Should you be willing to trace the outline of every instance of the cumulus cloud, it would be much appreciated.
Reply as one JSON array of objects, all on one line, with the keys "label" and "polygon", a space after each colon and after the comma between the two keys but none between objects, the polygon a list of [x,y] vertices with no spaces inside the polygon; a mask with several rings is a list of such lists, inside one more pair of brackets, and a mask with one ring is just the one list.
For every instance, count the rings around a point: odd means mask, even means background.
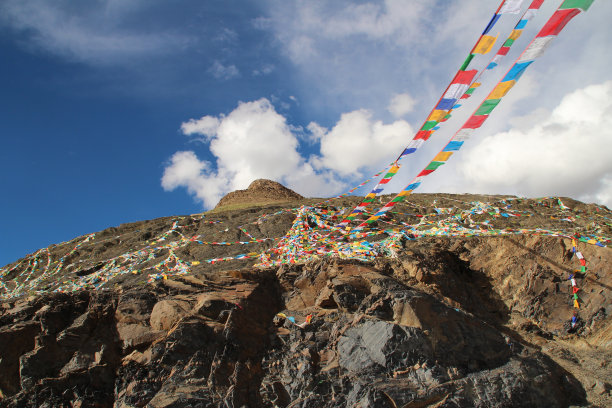
[{"label": "cumulus cloud", "polygon": [[[303,130],[291,126],[266,98],[241,104],[226,116],[207,116],[182,123],[183,134],[205,136],[215,163],[200,160],[193,151],[175,153],[167,164],[162,180],[162,187],[169,191],[183,186],[207,207],[212,207],[223,195],[232,190],[246,188],[255,178],[267,178],[279,181],[307,196],[329,196],[345,190],[350,182],[360,181],[364,171],[377,170],[397,155],[415,131],[407,121],[399,120],[386,124],[373,118],[372,113],[362,109],[343,114],[334,126],[327,128],[312,121],[307,127],[309,141],[319,150],[308,156],[301,154],[299,142]],[[612,206],[612,162],[608,157],[612,144],[612,80],[580,89],[566,95],[552,111],[539,110],[537,119],[532,115],[514,120],[512,129],[489,136],[471,147],[468,143],[455,167],[458,174],[446,174],[457,180],[453,187],[455,191],[516,194],[528,196],[564,195]]]},{"label": "cumulus cloud", "polygon": [[307,128],[310,142],[319,144],[319,152],[306,157],[300,154],[299,142],[303,129],[291,126],[284,117],[277,112],[269,100],[263,98],[252,102],[240,103],[229,115],[209,116],[190,120],[182,124],[181,129],[184,134],[205,136],[216,162],[212,163],[200,160],[193,151],[175,153],[167,164],[162,179],[162,186],[167,192],[183,186],[207,207],[213,206],[222,195],[234,190],[246,188],[255,178],[267,178],[281,182],[307,196],[326,196],[337,193],[347,187],[347,182],[353,182],[362,177],[361,170],[370,170],[393,158],[407,142],[412,134],[412,127],[406,122],[401,120],[388,124],[373,120],[371,112],[360,110],[343,114],[335,126],[329,130],[312,121]]},{"label": "cumulus cloud", "polygon": [[333,179],[333,175],[325,172],[317,172],[298,152],[298,139],[284,117],[278,113],[267,99],[263,98],[255,101],[243,103],[226,116],[222,115],[218,117],[207,116],[183,123],[181,129],[186,135],[203,135],[210,139],[209,148],[215,159],[215,164],[200,160],[193,151],[175,153],[166,166],[162,179],[162,187],[169,192],[179,187],[184,187],[207,207],[213,207],[222,195],[237,189],[244,189],[254,180],[258,178],[272,179],[286,184],[303,194],[312,195],[328,194],[344,186],[343,182]]},{"label": "cumulus cloud", "polygon": [[[489,192],[505,192],[529,196],[564,195],[584,200],[594,200],[612,207],[612,161],[609,157],[612,147],[612,81],[589,86],[566,95],[555,109],[530,127],[516,128],[487,137],[468,151],[458,167],[465,178],[464,185],[472,191]],[[531,116],[526,123],[534,123]]]},{"label": "cumulus cloud", "polygon": [[401,93],[403,94],[398,94],[393,97],[387,109],[396,117],[400,117],[412,111],[415,105],[416,101],[410,94],[406,93]]},{"label": "cumulus cloud", "polygon": [[330,131],[323,131],[313,126],[311,128],[317,132],[320,140],[320,155],[314,156],[311,160],[315,168],[332,170],[344,176],[352,174],[360,175],[359,170],[363,168],[371,169],[380,165],[386,160],[391,161],[394,154],[398,154],[401,148],[405,146],[413,135],[412,127],[405,121],[399,120],[390,124],[384,124],[380,121],[373,120],[371,113],[365,110],[359,110],[343,114],[337,124]]},{"label": "cumulus cloud", "polygon": [[220,123],[220,119],[216,117],[210,116],[205,116],[199,119],[191,119],[187,122],[181,123],[181,131],[186,135],[195,135],[199,134],[208,137],[214,136],[217,132]]},{"label": "cumulus cloud", "polygon": [[193,151],[181,151],[175,153],[171,158],[164,172],[161,182],[164,190],[171,191],[179,187],[185,187],[190,194],[194,195],[206,205],[211,206],[215,205],[215,200],[210,198],[220,196],[223,187],[221,184],[222,180],[207,176],[206,172],[210,171],[210,163],[205,161],[200,161]]}]

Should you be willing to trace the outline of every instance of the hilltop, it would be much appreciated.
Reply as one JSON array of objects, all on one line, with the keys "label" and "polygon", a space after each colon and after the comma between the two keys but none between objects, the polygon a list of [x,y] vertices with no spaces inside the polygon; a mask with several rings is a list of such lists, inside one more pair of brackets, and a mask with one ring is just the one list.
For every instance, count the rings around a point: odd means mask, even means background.
[{"label": "hilltop", "polygon": [[[336,220],[359,202],[360,197],[344,197],[334,200],[310,199],[250,206],[248,202],[221,205],[214,212],[170,217],[122,225],[45,248],[1,269],[0,344],[0,387],[3,406],[143,406],[160,407],[255,406],[375,406],[379,407],[474,406],[609,406],[612,351],[610,251],[604,238],[612,236],[611,212],[607,208],[564,198],[524,199],[507,196],[415,194],[363,237],[309,246],[299,238],[327,220]],[[573,307],[573,287],[578,288],[579,310]],[[586,265],[584,273],[570,236]]]},{"label": "hilltop", "polygon": [[257,179],[250,184],[246,190],[237,190],[229,193],[220,199],[219,203],[215,207],[215,209],[225,208],[224,209],[241,206],[248,206],[288,202],[303,200],[304,197],[279,183],[271,180],[263,179]]}]

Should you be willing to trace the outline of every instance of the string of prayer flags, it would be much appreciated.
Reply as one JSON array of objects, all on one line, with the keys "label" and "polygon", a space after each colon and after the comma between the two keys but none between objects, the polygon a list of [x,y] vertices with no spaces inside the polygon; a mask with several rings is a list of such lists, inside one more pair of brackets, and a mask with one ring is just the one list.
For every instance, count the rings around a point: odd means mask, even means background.
[{"label": "string of prayer flags", "polygon": [[313,206],[319,206],[331,201],[347,196],[355,191],[361,187],[367,184],[373,180],[374,179],[378,177],[383,173],[387,171],[394,163],[391,163],[386,167],[358,185],[352,188],[348,191],[344,193],[326,200],[316,204]]},{"label": "string of prayer flags", "polygon": [[[363,212],[375,199],[380,194],[384,191],[384,185],[387,184],[396,173],[399,168],[399,161],[407,155],[415,153],[437,128],[437,125],[448,118],[452,109],[457,108],[456,103],[465,93],[469,89],[473,79],[478,72],[477,70],[467,70],[470,62],[474,56],[474,52],[470,52],[467,58],[455,75],[419,130],[415,135],[408,145],[397,158],[388,174],[367,194],[362,202],[352,210],[350,214],[339,223],[337,227],[348,228],[348,224]],[[500,4],[493,17],[486,27],[485,30],[474,46],[472,50],[477,49],[482,42],[492,47],[495,41],[491,42],[486,34],[495,24],[499,18],[501,11],[506,3],[513,5],[506,10],[513,10],[518,3],[520,8],[521,1],[511,0],[503,0]]]},{"label": "string of prayer flags", "polygon": [[[511,47],[514,43],[514,41],[520,37],[528,22],[536,15],[544,0],[533,0],[516,25],[505,42],[503,44],[498,50],[496,54],[491,60],[484,71],[482,71],[471,86],[466,92],[463,98],[468,98],[476,87],[480,85],[482,75],[498,66],[503,58],[507,55]],[[515,10],[520,11],[520,6]]]},{"label": "string of prayer flags", "polygon": [[389,170],[389,171],[379,182],[371,192],[367,194],[362,202],[357,206],[353,210],[347,217],[338,224],[338,227],[342,227],[346,226],[349,222],[353,220],[360,214],[364,212],[368,205],[374,201],[379,193],[383,191],[383,185],[387,184],[391,179],[398,171],[400,167],[398,164],[394,164]]},{"label": "string of prayer flags", "polygon": [[[578,251],[576,237],[572,237],[572,252],[578,259],[581,266],[579,271],[583,277],[586,272],[586,261],[584,257],[580,251]],[[572,287],[573,305],[576,310],[580,309],[579,298],[578,294],[579,290],[576,283],[575,274],[570,274],[569,279]],[[571,325],[573,329],[576,325],[577,319],[577,311],[575,311],[572,317]]]},{"label": "string of prayer flags", "polygon": [[[530,52],[530,48],[537,38],[558,34],[573,17],[589,7],[593,0],[565,0],[548,20],[532,42],[527,47],[511,67],[507,73],[480,105],[473,114],[453,136],[439,154],[418,174],[416,178],[397,195],[374,214],[357,226],[353,231],[358,231],[375,222],[398,203],[402,201],[416,189],[422,183],[422,178],[430,174],[443,165],[458,148],[456,144],[453,144],[452,150],[446,150],[450,142],[457,141],[465,142],[474,130],[480,128],[491,112],[499,104],[500,99],[504,97],[520,78],[533,61],[525,59],[525,54],[538,56],[542,54]],[[450,153],[441,157],[440,153]]]},{"label": "string of prayer flags", "polygon": [[[484,74],[492,70],[498,66],[502,60],[508,53],[515,40],[519,38],[530,20],[536,15],[544,0],[533,0],[506,40],[498,50],[495,56],[494,56],[486,67],[486,69],[479,73],[475,80],[462,97],[462,99],[469,98],[477,87],[480,86],[483,79],[483,74]],[[531,57],[530,59],[535,59],[535,57]]]}]

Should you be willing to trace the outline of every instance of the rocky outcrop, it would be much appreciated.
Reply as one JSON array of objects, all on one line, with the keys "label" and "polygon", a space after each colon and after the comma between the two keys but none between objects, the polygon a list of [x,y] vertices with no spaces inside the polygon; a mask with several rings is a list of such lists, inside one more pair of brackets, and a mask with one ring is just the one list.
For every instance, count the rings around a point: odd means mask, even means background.
[{"label": "rocky outcrop", "polygon": [[284,202],[289,202],[303,199],[304,197],[274,181],[265,179],[257,179],[251,183],[247,189],[243,190],[237,190],[229,193],[223,197],[221,199],[215,208],[238,204],[246,204],[257,205]]},{"label": "rocky outcrop", "polygon": [[[96,292],[85,291],[68,294],[52,294],[4,303],[0,317],[1,361],[2,375],[3,406],[157,407],[236,406],[263,407],[404,407],[541,406],[562,407],[587,404],[587,391],[606,400],[610,387],[602,373],[588,387],[550,355],[578,361],[576,350],[555,340],[563,334],[556,324],[527,327],[566,303],[566,297],[526,289],[521,302],[491,284],[497,279],[518,279],[520,274],[508,271],[506,276],[492,263],[486,273],[472,268],[479,262],[478,250],[465,243],[451,247],[439,242],[428,253],[427,245],[396,260],[382,260],[373,266],[354,262],[322,261],[301,266],[284,266],[276,270],[219,272],[213,280],[189,276],[164,279],[152,285]],[[598,326],[597,312],[585,305],[584,316],[592,316],[580,330],[608,339]],[[526,311],[525,304],[540,301],[540,312]],[[526,277],[525,286],[532,289],[534,277]],[[600,360],[609,358],[609,351],[600,350]],[[435,260],[420,256],[436,254]]]}]

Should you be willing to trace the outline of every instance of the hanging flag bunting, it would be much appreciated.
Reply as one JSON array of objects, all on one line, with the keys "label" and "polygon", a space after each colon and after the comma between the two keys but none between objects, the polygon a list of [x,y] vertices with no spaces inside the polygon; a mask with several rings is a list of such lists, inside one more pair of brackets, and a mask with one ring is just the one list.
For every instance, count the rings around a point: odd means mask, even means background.
[{"label": "hanging flag bunting", "polygon": [[[448,119],[450,110],[458,108],[457,102],[465,93],[469,88],[478,70],[466,70],[475,54],[474,50],[476,50],[481,42],[488,42],[482,38],[493,38],[491,48],[495,42],[496,37],[487,36],[486,34],[495,24],[501,15],[500,12],[506,3],[516,4],[517,0],[503,0],[498,7],[493,17],[486,27],[485,30],[472,49],[472,50],[435,106],[431,111],[426,120],[409,144],[394,162],[394,166],[399,169],[399,161],[406,155],[415,153],[420,147],[431,135],[437,129],[437,125],[442,121]],[[398,172],[396,171],[387,178],[384,184],[380,182],[367,194],[362,202],[352,210],[350,214],[339,223],[337,227],[345,227],[368,207],[369,204],[373,202],[378,195],[384,191],[384,185]],[[515,9],[512,5],[508,10]]]},{"label": "hanging flag bunting", "polygon": [[[480,72],[475,81],[471,86],[463,97],[464,98],[469,98],[473,92],[474,88],[480,85],[485,74],[497,67],[508,53],[515,40],[519,38],[529,21],[536,15],[544,0],[533,0],[512,31],[510,35],[491,60],[484,71]],[[533,60],[540,55],[527,56],[526,51],[522,54],[526,61]]]},{"label": "hanging flag bunting", "polygon": [[[533,60],[525,60],[524,55],[530,48],[530,44],[512,66],[507,73],[456,134],[450,140],[441,152],[449,152],[446,148],[452,141],[465,141],[469,136],[469,132],[482,126],[494,108],[522,75]],[[572,18],[588,8],[593,0],[565,0],[559,7],[536,36],[538,38],[558,34],[561,30]],[[356,227],[352,232],[358,232],[384,215],[399,202],[403,201],[410,194],[422,183],[420,178],[432,173],[445,163],[438,154],[417,176],[415,180],[407,186],[389,202],[375,213]],[[453,144],[454,151],[458,150],[457,145]]]},{"label": "hanging flag bunting", "polygon": [[[578,314],[578,310],[580,309],[579,297],[578,295],[579,289],[576,282],[576,277],[575,273],[569,275],[568,279],[571,283],[573,300],[573,307],[576,309],[572,317],[571,322],[571,327],[573,328],[576,326]],[[575,235],[572,239],[572,252],[578,259],[581,266],[580,270],[575,272],[580,272],[583,279],[586,272],[586,261],[580,251],[578,251],[576,238]]]},{"label": "hanging flag bunting", "polygon": [[[443,95],[425,123],[397,160],[408,154],[414,153],[433,133],[437,124],[450,118],[452,110],[459,108],[461,104],[456,104],[456,100],[469,98],[477,87],[481,85],[480,80],[485,72],[494,69],[508,52],[512,44],[522,33],[527,24],[536,14],[545,0],[533,0],[513,30],[508,38],[511,42],[506,41],[483,71],[479,72],[473,83],[466,89],[465,84],[469,84],[473,77],[472,72],[467,73],[465,70],[476,53],[470,53],[460,70]],[[359,215],[383,190],[380,186],[376,186],[366,197],[367,203],[365,199],[339,226],[345,226]],[[517,13],[521,10],[522,0],[502,2],[498,8],[498,16],[502,14]],[[496,95],[504,95],[514,83],[508,83],[501,88]],[[498,19],[494,17],[487,26],[489,30]],[[478,48],[484,37],[491,37],[483,34],[474,49]],[[423,139],[418,143],[414,143],[415,139]],[[492,47],[495,41],[491,41]],[[505,9],[504,13],[499,11]],[[530,59],[535,59],[538,55]],[[545,46],[540,53],[545,49]]]}]

